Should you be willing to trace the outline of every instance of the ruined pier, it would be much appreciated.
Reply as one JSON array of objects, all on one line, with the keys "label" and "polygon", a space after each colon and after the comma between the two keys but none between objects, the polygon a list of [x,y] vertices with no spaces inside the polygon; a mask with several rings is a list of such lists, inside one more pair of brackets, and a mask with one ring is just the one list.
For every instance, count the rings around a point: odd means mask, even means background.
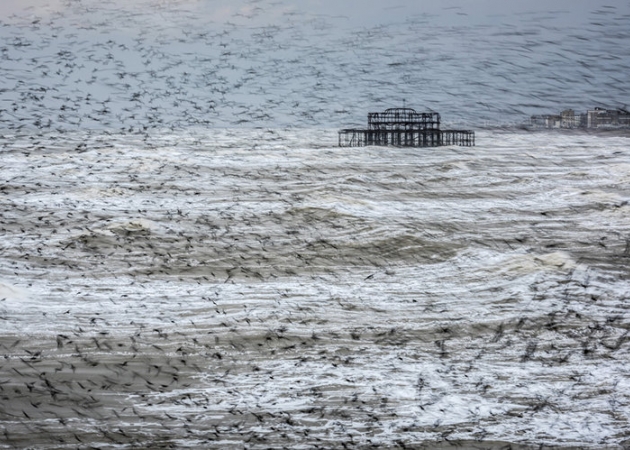
[{"label": "ruined pier", "polygon": [[475,136],[473,131],[467,130],[440,130],[440,114],[436,112],[427,112],[419,113],[410,108],[390,108],[383,112],[368,113],[368,129],[343,129],[339,131],[339,147],[355,147],[375,145],[382,146],[421,147],[432,147],[452,145],[475,146]]}]

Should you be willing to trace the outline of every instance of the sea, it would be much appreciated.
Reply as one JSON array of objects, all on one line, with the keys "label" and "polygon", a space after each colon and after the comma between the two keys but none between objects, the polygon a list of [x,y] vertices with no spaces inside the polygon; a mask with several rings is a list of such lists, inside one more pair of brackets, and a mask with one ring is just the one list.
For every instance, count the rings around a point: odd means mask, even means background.
[{"label": "sea", "polygon": [[[628,64],[623,16],[607,8],[593,10],[590,26],[558,29],[552,25],[561,12],[507,18],[498,25],[433,25],[430,17],[410,15],[392,24],[339,29],[340,18],[283,11],[281,20],[270,2],[251,2],[237,14],[202,22],[198,2],[145,2],[151,13],[112,2],[50,2],[45,10],[33,8],[4,19],[1,28],[0,197],[0,448],[59,449],[252,448],[621,449],[630,447],[630,135],[622,130],[528,130],[518,125],[528,115],[564,107],[587,108],[599,88],[583,80],[607,80]],[[444,128],[465,127],[476,132],[475,147],[338,147],[338,129],[364,124],[367,112],[402,105],[442,112]],[[627,99],[628,80],[620,78],[602,97]],[[550,59],[560,47],[577,72],[568,73]],[[547,33],[566,36],[562,41],[546,40]]]}]

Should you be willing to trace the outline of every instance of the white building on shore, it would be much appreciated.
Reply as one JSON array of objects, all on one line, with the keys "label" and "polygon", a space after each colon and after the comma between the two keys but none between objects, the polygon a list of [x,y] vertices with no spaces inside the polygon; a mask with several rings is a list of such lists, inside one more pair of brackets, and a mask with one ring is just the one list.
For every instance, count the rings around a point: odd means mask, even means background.
[{"label": "white building on shore", "polygon": [[570,109],[564,110],[560,114],[540,115],[531,116],[530,121],[530,126],[534,128],[561,129],[586,128],[590,129],[603,128],[630,128],[630,112],[622,108],[608,109],[596,107],[595,109],[589,110],[585,113],[577,114],[574,110]]},{"label": "white building on shore", "polygon": [[586,128],[623,128],[630,127],[630,112],[624,109],[619,108],[615,109],[605,109],[597,107],[587,112]]}]

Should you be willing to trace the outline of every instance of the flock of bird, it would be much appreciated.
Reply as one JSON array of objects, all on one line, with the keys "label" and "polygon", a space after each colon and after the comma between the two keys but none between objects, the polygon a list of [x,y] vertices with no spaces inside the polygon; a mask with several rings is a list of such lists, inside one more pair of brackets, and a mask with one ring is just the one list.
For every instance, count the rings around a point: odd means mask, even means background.
[{"label": "flock of bird", "polygon": [[580,145],[568,145],[566,136],[485,134],[483,146],[424,152],[375,148],[338,149],[308,145],[329,133],[273,130],[194,131],[144,135],[107,133],[28,135],[3,140],[2,231],[0,297],[0,446],[50,448],[267,448],[466,447],[491,449],[522,443],[593,446],[619,445],[628,431],[627,334],[627,202],[622,201],[630,156],[624,138],[579,136]]},{"label": "flock of bird", "polygon": [[293,126],[304,127],[360,124],[369,108],[400,106],[404,100],[441,112],[448,120],[475,125],[518,123],[535,113],[556,111],[559,106],[584,109],[595,104],[618,106],[626,100],[630,83],[620,75],[627,70],[627,15],[610,7],[595,9],[588,22],[556,28],[563,11],[508,17],[501,25],[449,26],[448,14],[458,14],[446,8],[442,20],[413,11],[393,23],[357,25],[341,15],[308,14],[289,4],[257,0],[231,6],[233,12],[223,17],[206,5],[184,2],[149,2],[139,5],[84,0],[68,3],[59,10],[32,9],[0,21],[0,130],[40,129],[45,130],[107,129],[140,131],[148,129],[193,127]]},{"label": "flock of bird", "polygon": [[513,448],[548,445],[601,448],[628,445],[630,390],[628,373],[627,264],[630,249],[627,192],[629,158],[626,137],[479,132],[477,147],[418,150],[385,148],[335,149],[336,134],[327,127],[346,120],[362,122],[369,107],[419,98],[448,117],[495,120],[568,99],[559,86],[570,87],[590,105],[607,82],[610,99],[628,91],[628,80],[618,77],[627,62],[626,20],[609,7],[595,11],[591,23],[573,30],[555,30],[552,15],[521,17],[518,26],[456,28],[434,24],[429,16],[411,15],[394,24],[349,29],[343,17],[305,15],[283,2],[250,1],[231,16],[212,19],[175,1],[147,2],[147,9],[108,1],[67,1],[59,11],[29,10],[0,22],[0,237],[0,448]]}]

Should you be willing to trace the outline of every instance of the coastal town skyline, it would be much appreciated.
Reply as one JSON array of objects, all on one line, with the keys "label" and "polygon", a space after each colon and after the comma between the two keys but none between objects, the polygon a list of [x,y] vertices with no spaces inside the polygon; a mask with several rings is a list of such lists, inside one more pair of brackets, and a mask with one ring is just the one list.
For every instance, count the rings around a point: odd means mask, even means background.
[{"label": "coastal town skyline", "polygon": [[625,107],[615,108],[594,107],[585,112],[579,113],[572,109],[566,109],[558,114],[552,114],[532,115],[529,120],[529,125],[535,128],[561,128],[565,129],[582,128],[594,129],[599,128],[630,128],[630,113]]}]

